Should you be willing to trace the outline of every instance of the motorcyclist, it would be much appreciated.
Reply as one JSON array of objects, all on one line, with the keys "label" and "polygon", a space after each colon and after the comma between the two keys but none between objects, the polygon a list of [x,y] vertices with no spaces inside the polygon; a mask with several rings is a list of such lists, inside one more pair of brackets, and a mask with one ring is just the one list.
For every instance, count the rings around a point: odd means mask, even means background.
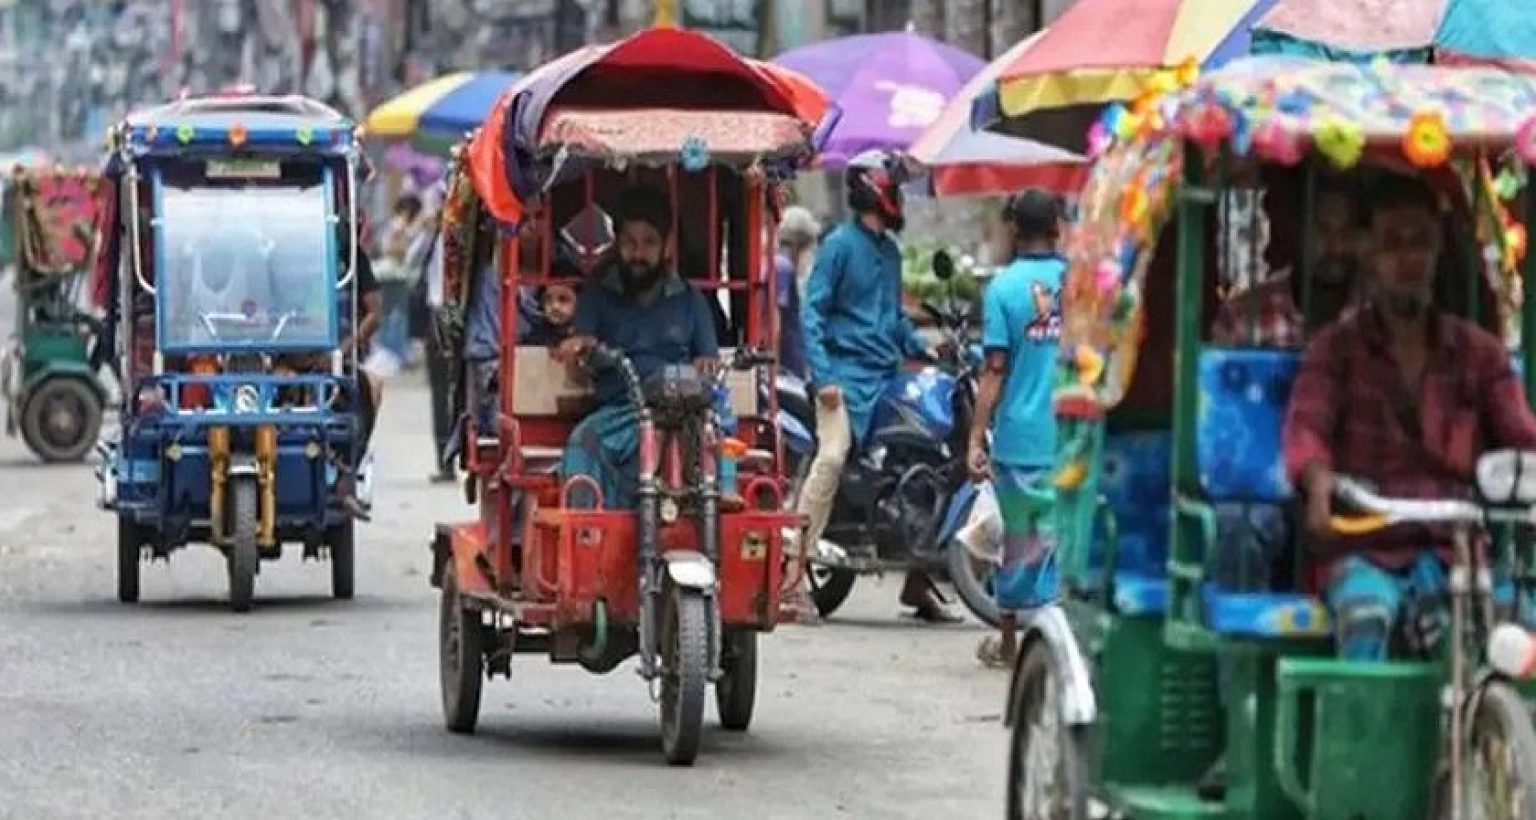
[{"label": "motorcyclist", "polygon": [[[803,543],[813,550],[828,522],[848,455],[856,442],[865,438],[876,403],[899,373],[906,358],[936,359],[938,351],[925,347],[902,308],[902,254],[894,237],[904,226],[898,161],[881,151],[867,151],[851,159],[845,172],[848,205],[853,217],[832,231],[822,244],[809,278],[802,314],[804,345],[810,380],[816,395],[817,449],[799,497],[799,511],[808,521]],[[901,603],[914,609],[917,618],[934,622],[959,620],[942,605],[925,571],[909,570],[900,597]]]}]

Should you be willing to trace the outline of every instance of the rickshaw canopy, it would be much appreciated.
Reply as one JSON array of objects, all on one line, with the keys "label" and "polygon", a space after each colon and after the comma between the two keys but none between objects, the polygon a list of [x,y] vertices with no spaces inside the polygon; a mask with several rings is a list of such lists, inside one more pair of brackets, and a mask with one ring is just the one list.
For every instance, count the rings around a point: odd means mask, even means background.
[{"label": "rickshaw canopy", "polygon": [[135,157],[181,155],[192,151],[201,153],[251,151],[344,156],[355,148],[355,127],[352,120],[322,103],[300,96],[249,96],[189,98],[130,114],[115,134],[115,146]]},{"label": "rickshaw canopy", "polygon": [[[1107,137],[1082,193],[1078,216],[1068,241],[1070,268],[1063,289],[1062,349],[1072,372],[1058,395],[1069,400],[1086,399],[1102,411],[1115,406],[1124,395],[1133,374],[1143,326],[1142,299],[1152,251],[1183,179],[1186,144],[1200,147],[1207,162],[1220,155],[1291,167],[1313,157],[1338,170],[1347,170],[1362,162],[1409,170],[1465,204],[1471,183],[1493,194],[1493,162],[1517,147],[1526,163],[1536,158],[1536,129],[1530,114],[1536,107],[1536,78],[1483,68],[1448,68],[1419,65],[1326,63],[1297,58],[1268,56],[1243,59],[1168,92],[1151,94],[1132,108],[1112,107],[1100,124]],[[1493,241],[1523,250],[1523,231],[1505,221],[1498,221]],[[1510,290],[1494,272],[1488,285],[1506,297]],[[1504,219],[1496,206],[1490,215]]]}]

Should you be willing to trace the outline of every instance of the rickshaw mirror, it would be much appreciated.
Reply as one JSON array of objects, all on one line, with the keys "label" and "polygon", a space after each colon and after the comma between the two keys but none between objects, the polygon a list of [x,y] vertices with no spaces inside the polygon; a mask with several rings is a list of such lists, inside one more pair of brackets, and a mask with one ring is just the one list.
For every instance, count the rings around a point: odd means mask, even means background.
[{"label": "rickshaw mirror", "polygon": [[615,240],[612,218],[594,202],[590,202],[560,229],[561,243],[573,262],[585,270],[592,268],[596,263],[612,246]]},{"label": "rickshaw mirror", "polygon": [[945,250],[939,250],[934,253],[931,263],[931,267],[934,274],[940,281],[947,281],[953,278],[956,271],[954,261],[950,254]]}]

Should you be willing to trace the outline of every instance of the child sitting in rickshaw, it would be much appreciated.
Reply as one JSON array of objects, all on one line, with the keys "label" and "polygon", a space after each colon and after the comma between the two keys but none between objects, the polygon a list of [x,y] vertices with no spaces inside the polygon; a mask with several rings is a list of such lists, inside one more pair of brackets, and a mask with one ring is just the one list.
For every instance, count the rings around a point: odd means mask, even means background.
[{"label": "child sitting in rickshaw", "polygon": [[1397,647],[1421,655],[1439,638],[1450,539],[1445,532],[1391,528],[1374,534],[1343,539],[1332,534],[1330,520],[1335,474],[1348,474],[1374,483],[1385,496],[1427,499],[1464,497],[1472,483],[1475,462],[1484,451],[1503,448],[1536,449],[1536,417],[1531,413],[1503,344],[1496,336],[1438,306],[1432,296],[1437,266],[1445,241],[1441,200],[1433,190],[1416,179],[1395,176],[1382,179],[1372,193],[1367,274],[1371,299],[1321,332],[1307,351],[1290,400],[1283,431],[1284,461],[1288,476],[1305,501],[1305,521],[1317,552],[1328,564],[1325,597],[1334,617],[1338,654],[1348,660],[1385,660]]},{"label": "child sitting in rickshaw", "polygon": [[[667,239],[672,227],[672,205],[666,194],[649,186],[627,188],[612,211],[618,239],[616,257],[595,272],[580,293],[574,319],[574,335],[560,344],[557,356],[571,366],[597,342],[616,349],[628,357],[642,380],[667,366],[692,363],[706,379],[713,376],[718,363],[719,350],[712,315],[703,294],[680,278],[666,257]],[[594,381],[597,408],[576,426],[567,442],[560,470],[562,481],[578,475],[590,477],[600,488],[604,508],[621,510],[633,508],[638,452],[637,418],[618,373],[602,373]]]}]

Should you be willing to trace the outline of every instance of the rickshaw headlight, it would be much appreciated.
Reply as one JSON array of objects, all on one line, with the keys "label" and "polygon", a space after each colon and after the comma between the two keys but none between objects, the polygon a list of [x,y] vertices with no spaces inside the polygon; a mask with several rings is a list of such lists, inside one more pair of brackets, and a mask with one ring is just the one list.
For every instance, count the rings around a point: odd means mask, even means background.
[{"label": "rickshaw headlight", "polygon": [[259,409],[260,401],[260,395],[258,389],[253,385],[241,385],[236,390],[232,401],[233,409],[238,413],[254,413]]},{"label": "rickshaw headlight", "polygon": [[680,512],[676,500],[671,498],[662,498],[659,504],[659,515],[660,519],[663,524],[671,524],[677,521]]}]

